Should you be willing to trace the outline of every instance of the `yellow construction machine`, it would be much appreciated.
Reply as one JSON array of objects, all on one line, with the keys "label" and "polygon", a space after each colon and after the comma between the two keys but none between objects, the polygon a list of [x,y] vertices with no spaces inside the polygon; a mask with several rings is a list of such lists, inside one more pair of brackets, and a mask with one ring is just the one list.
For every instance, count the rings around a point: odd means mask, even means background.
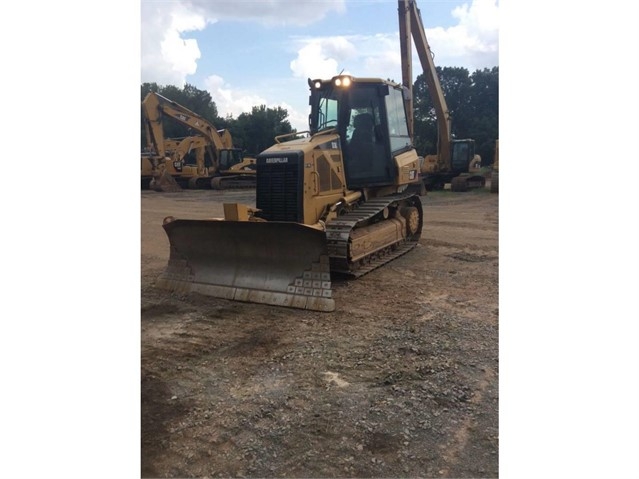
[{"label": "yellow construction machine", "polygon": [[155,178],[160,176],[161,172],[164,167],[164,159],[157,156],[154,149],[144,148],[141,154],[141,189],[149,189],[152,182],[154,182]]},{"label": "yellow construction machine", "polygon": [[[147,189],[156,184],[159,171],[167,170],[171,174],[175,174],[175,168],[170,165],[177,163],[182,163],[188,155],[200,155],[204,153],[204,142],[202,137],[188,137],[184,138],[168,138],[164,139],[164,148],[159,150],[164,152],[162,156],[156,154],[156,148],[152,146],[148,146],[142,150],[142,162],[141,166],[142,176],[142,189]],[[169,186],[175,182],[172,176],[168,181],[169,185],[165,184],[164,186]],[[182,189],[176,182],[174,190]]]},{"label": "yellow construction machine", "polygon": [[420,60],[430,95],[435,108],[438,130],[438,146],[436,155],[426,155],[420,169],[420,175],[426,190],[434,190],[443,189],[446,183],[451,183],[451,191],[466,191],[472,188],[484,188],[486,182],[485,177],[479,173],[481,166],[481,157],[475,154],[475,142],[471,139],[453,139],[451,124],[451,117],[435,67],[431,50],[426,37],[419,10],[414,0],[398,0],[402,78],[402,83],[410,92],[405,101],[409,118],[408,125],[412,137],[413,131],[412,61],[412,41],[413,39]]},{"label": "yellow construction machine", "polygon": [[157,282],[157,286],[181,293],[193,292],[234,300],[321,311],[332,311],[335,307],[332,291],[331,273],[358,277],[411,250],[420,238],[423,222],[422,204],[419,196],[408,191],[408,186],[419,182],[419,157],[412,143],[408,128],[404,101],[407,90],[400,85],[386,80],[339,75],[330,79],[309,80],[311,112],[309,118],[310,131],[277,137],[275,144],[257,156],[256,207],[239,204],[224,204],[224,218],[204,220],[165,218],[163,226],[170,242],[170,256],[166,269]]},{"label": "yellow construction machine", "polygon": [[[241,148],[233,148],[232,138],[228,130],[218,130],[204,118],[182,106],[154,92],[150,92],[141,103],[147,141],[147,147],[142,156],[142,170],[143,186],[147,180],[151,188],[162,191],[175,191],[184,188],[213,188],[217,189],[255,186],[255,158],[244,158]],[[164,118],[170,118],[185,126],[197,134],[179,140],[165,139],[163,123]],[[148,180],[150,172],[152,179]]]}]

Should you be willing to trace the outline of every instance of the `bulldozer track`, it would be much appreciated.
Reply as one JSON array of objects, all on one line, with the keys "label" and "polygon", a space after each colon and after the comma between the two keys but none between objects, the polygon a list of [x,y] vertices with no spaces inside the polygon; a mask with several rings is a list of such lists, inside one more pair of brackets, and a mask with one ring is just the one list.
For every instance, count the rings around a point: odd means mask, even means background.
[{"label": "bulldozer track", "polygon": [[356,209],[342,215],[326,224],[326,234],[331,268],[331,272],[347,275],[355,278],[360,277],[398,257],[406,253],[416,246],[419,236],[392,244],[380,250],[374,251],[363,258],[354,263],[349,260],[349,242],[352,233],[357,227],[364,226],[367,222],[380,213],[394,202],[403,202],[412,198],[420,199],[415,194],[398,194],[368,201]]}]

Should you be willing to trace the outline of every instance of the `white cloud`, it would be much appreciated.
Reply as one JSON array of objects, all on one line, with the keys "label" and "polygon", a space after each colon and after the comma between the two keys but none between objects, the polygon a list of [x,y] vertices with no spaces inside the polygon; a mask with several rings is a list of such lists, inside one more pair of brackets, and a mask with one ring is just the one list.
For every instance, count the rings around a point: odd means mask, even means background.
[{"label": "white cloud", "polygon": [[[243,1],[226,2],[203,0],[160,2],[149,0],[141,0],[141,81],[182,86],[186,83],[186,77],[196,72],[200,51],[196,40],[185,38],[185,33],[202,30],[209,24],[225,19],[240,20],[274,26],[290,25],[303,26],[319,21],[331,12],[345,12],[345,0],[301,2],[297,0]],[[252,96],[236,92],[235,96],[242,105]],[[238,108],[233,108],[229,111],[235,112]],[[242,30],[241,34],[245,34],[247,30]]]},{"label": "white cloud", "polygon": [[332,37],[301,40],[302,46],[298,51],[297,58],[291,61],[290,67],[295,77],[306,78],[329,78],[339,73],[340,66],[343,66],[345,61],[356,56],[356,49],[349,39],[340,36],[338,37]]},{"label": "white cloud", "polygon": [[189,4],[201,10],[207,16],[219,19],[227,19],[251,21],[266,25],[277,26],[289,25],[304,26],[320,21],[330,12],[334,11],[340,13],[345,12],[345,0],[317,1],[282,0],[262,0],[248,1],[244,0],[228,1],[192,0]]},{"label": "white cloud", "polygon": [[461,66],[473,71],[477,69],[488,68],[498,65],[498,50],[499,11],[496,0],[473,0],[470,5],[465,4],[452,10],[452,16],[460,21],[457,25],[445,29],[438,27],[430,29],[426,28],[426,34],[431,48],[435,54],[435,64],[441,66]]},{"label": "white cloud", "polygon": [[[298,39],[297,57],[289,64],[295,77],[328,78],[337,74],[343,69],[356,75],[389,78],[401,81],[401,61],[398,31],[390,33],[381,33],[373,35],[355,35],[340,37],[325,37]],[[471,73],[478,69],[493,67],[498,65],[498,8],[495,0],[474,0],[469,4],[465,4],[454,9],[451,14],[459,23],[447,28],[437,27],[429,28],[425,25],[426,35],[430,46],[435,56],[435,65],[442,66],[466,67]],[[422,72],[419,59],[413,46],[413,73],[415,77]]]},{"label": "white cloud", "polygon": [[[457,20],[457,24],[447,28],[429,25],[427,16],[422,16],[427,39],[434,56],[435,66],[446,67],[465,67],[472,73],[477,69],[489,68],[499,65],[498,53],[499,11],[496,0],[473,0],[452,10],[450,15]],[[417,56],[414,52],[413,69],[415,76],[422,71]],[[391,54],[394,49],[399,50],[399,40],[396,44],[391,47]]]},{"label": "white cloud", "polygon": [[[241,20],[274,26],[283,25],[303,26],[319,20],[331,13],[345,12],[345,0],[301,2],[293,0],[214,2],[203,0],[164,2],[142,0],[142,81],[183,86],[188,76],[196,72],[200,51],[196,41],[188,38],[188,33],[204,29],[209,24],[226,19]],[[264,104],[270,107],[281,106],[289,111],[289,120],[295,128],[306,129],[308,112],[304,90],[307,78],[328,78],[342,72],[362,76],[401,79],[401,64],[398,33],[393,20],[393,31],[369,35],[359,35],[295,38],[291,39],[295,53],[290,62],[289,81],[301,82],[291,94],[258,89],[257,82],[253,90],[241,90],[217,75],[208,76],[203,87],[210,92],[221,116],[230,114],[236,117],[243,112],[250,112],[253,106]],[[457,20],[457,24],[447,28],[428,25],[428,18],[424,16],[427,38],[435,56],[435,65],[464,67],[471,71],[498,65],[498,11],[497,0],[473,0],[451,11],[452,17]],[[415,77],[422,72],[417,54],[413,52],[413,72]],[[269,98],[286,99],[298,107],[289,104],[268,102]],[[293,98],[301,98],[298,105]]]},{"label": "white cloud", "polygon": [[[299,132],[308,130],[310,106],[306,106],[304,112],[301,112],[292,105],[284,102],[274,106],[279,106],[287,110],[288,114],[288,120],[294,129],[295,129]],[[304,95],[304,90],[300,90],[300,97],[306,98]]]},{"label": "white cloud", "polygon": [[306,85],[306,81],[293,81],[294,85],[289,86],[300,94],[294,96],[301,99],[301,107],[296,107],[286,102],[275,102],[256,94],[252,91],[247,91],[239,89],[234,89],[232,85],[226,83],[224,79],[217,75],[210,75],[205,82],[205,88],[210,94],[217,107],[219,117],[226,117],[230,115],[236,118],[243,113],[249,113],[254,106],[266,105],[268,109],[280,107],[288,111],[288,120],[294,129],[301,131],[308,130],[308,106],[306,106],[306,96],[308,89]]},{"label": "white cloud", "polygon": [[363,66],[361,76],[368,76],[393,79],[396,81],[401,81],[401,58],[399,40],[399,34],[395,32],[391,34],[378,34],[368,37],[362,37],[362,41],[358,46],[358,50],[363,58]]},{"label": "white cloud", "polygon": [[289,64],[295,77],[306,78],[329,78],[342,72],[362,76],[386,77],[396,70],[401,69],[399,42],[397,33],[391,34],[378,34],[370,36],[360,35],[298,39],[300,46],[297,52],[297,57]]},{"label": "white cloud", "polygon": [[471,32],[481,35],[491,36],[497,32],[499,26],[498,17],[498,9],[496,0],[473,0],[470,6],[466,4],[455,8],[452,13],[452,16],[459,19],[461,25]]},{"label": "white cloud", "polygon": [[[291,72],[295,78],[329,78],[343,71],[359,76],[381,77],[401,81],[401,61],[399,41],[399,34],[396,30],[389,33],[380,33],[373,35],[357,35],[308,38],[299,38],[295,39],[297,55],[290,63]],[[448,28],[425,26],[427,39],[435,56],[435,64],[442,67],[449,66],[467,68],[471,73],[478,69],[488,68],[499,65],[498,58],[498,9],[496,0],[474,0],[469,4],[465,4],[450,13],[459,23]],[[296,118],[296,122],[290,122],[299,129],[306,129],[307,115],[298,113],[304,106],[297,109],[287,108],[292,118]],[[423,72],[416,51],[413,46],[413,76],[415,77]]]},{"label": "white cloud", "polygon": [[230,115],[236,117],[245,112],[250,112],[253,106],[263,105],[268,105],[267,100],[252,92],[233,89],[231,85],[226,84],[223,78],[217,75],[210,75],[205,81],[205,85],[217,107],[219,115],[223,117]]},{"label": "white cloud", "polygon": [[186,32],[204,29],[208,21],[203,16],[187,9],[179,3],[164,3],[143,1],[142,5],[141,52],[141,82],[155,82],[162,84],[184,85],[186,76],[195,72],[197,67],[197,61],[200,57],[200,51],[195,40],[191,39],[184,39],[182,35]]},{"label": "white cloud", "polygon": [[170,28],[166,32],[161,44],[161,52],[163,57],[173,68],[173,70],[187,74],[191,74],[195,73],[197,66],[197,61],[200,57],[200,51],[196,41],[192,39],[182,39],[180,33],[186,31],[201,30],[205,27],[206,23],[202,17],[197,15],[186,12],[174,11],[171,16],[172,20]]}]

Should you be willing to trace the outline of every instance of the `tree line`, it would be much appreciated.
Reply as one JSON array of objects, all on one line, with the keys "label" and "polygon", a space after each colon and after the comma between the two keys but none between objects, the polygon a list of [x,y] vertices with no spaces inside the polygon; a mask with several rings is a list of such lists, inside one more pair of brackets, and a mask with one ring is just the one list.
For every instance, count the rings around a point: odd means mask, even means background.
[{"label": "tree line", "polygon": [[[437,72],[452,120],[452,134],[457,138],[471,138],[475,140],[476,151],[482,158],[482,166],[492,164],[499,127],[499,68],[477,70],[471,74],[467,69],[460,67],[436,67]],[[228,129],[233,138],[234,146],[244,149],[249,155],[259,153],[272,145],[276,136],[295,132],[288,120],[288,111],[280,107],[268,108],[264,105],[254,106],[250,113],[242,113],[236,118],[229,116],[223,118],[219,116],[217,108],[209,92],[199,89],[187,83],[182,89],[172,85],[162,86],[154,83],[142,83],[141,88],[141,101],[152,90],[199,114],[219,129]],[[413,86],[414,105],[414,145],[420,155],[437,153],[437,127],[435,109],[423,74],[419,74]],[[190,134],[186,127],[168,118],[164,125],[166,138],[186,137]],[[142,146],[146,145],[144,128],[141,128]]]}]

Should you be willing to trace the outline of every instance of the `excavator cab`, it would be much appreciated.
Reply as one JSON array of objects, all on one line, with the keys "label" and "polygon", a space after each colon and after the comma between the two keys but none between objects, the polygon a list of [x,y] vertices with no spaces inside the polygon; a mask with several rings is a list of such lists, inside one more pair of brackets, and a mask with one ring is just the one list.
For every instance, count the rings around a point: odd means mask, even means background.
[{"label": "excavator cab", "polygon": [[451,145],[451,169],[454,174],[458,175],[469,171],[470,164],[475,155],[475,141],[471,139],[461,139],[459,140],[452,140]]},{"label": "excavator cab", "polygon": [[335,129],[339,135],[342,147],[347,184],[349,188],[359,188],[388,185],[394,183],[398,173],[394,157],[413,148],[408,131],[402,88],[379,82],[369,82],[359,79],[355,81],[349,76],[339,76],[329,80],[309,80],[311,91],[310,102],[311,106],[310,129],[312,134],[329,129]]},{"label": "excavator cab", "polygon": [[220,170],[228,170],[233,166],[242,162],[243,158],[242,154],[242,150],[239,148],[230,148],[226,149],[220,149],[220,156],[219,158]]},{"label": "excavator cab", "polygon": [[451,180],[451,190],[460,192],[485,187],[485,177],[480,172],[481,162],[481,158],[475,154],[475,141],[471,139],[456,139],[451,141],[450,146],[451,151],[450,160],[450,175],[454,177]]}]

